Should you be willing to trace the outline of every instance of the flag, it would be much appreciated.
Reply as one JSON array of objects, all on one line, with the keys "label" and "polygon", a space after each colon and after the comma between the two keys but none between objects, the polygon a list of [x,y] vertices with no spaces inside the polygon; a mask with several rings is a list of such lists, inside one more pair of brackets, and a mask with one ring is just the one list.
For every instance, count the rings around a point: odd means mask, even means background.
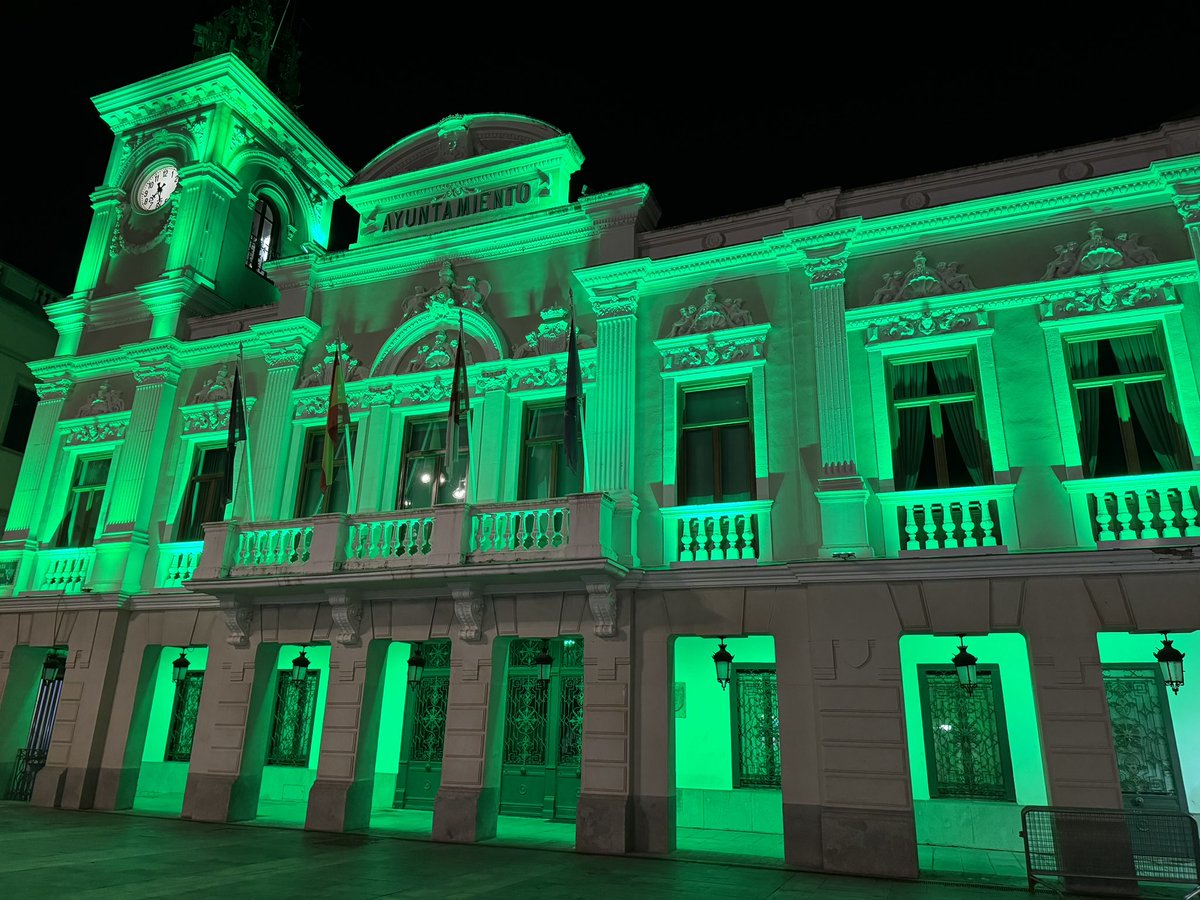
[{"label": "flag", "polygon": [[231,393],[231,400],[227,436],[227,452],[222,483],[222,497],[225,504],[232,503],[236,480],[235,475],[235,461],[237,444],[246,441],[247,437],[244,405],[240,380],[240,364],[235,369]]},{"label": "flag", "polygon": [[331,511],[330,502],[335,473],[334,468],[335,456],[342,434],[342,425],[349,426],[350,418],[340,362],[340,350],[336,348],[333,364],[322,458],[320,485],[322,495],[323,509],[326,513]]},{"label": "flag", "polygon": [[[467,380],[463,341],[463,328],[462,315],[460,311],[459,333],[456,349],[447,428],[446,447],[446,479],[459,479],[460,461],[460,433],[464,427],[469,431],[469,389]],[[465,500],[467,480],[470,465],[469,448],[467,448],[465,464],[461,465],[461,479],[452,488],[454,499]]]},{"label": "flag", "polygon": [[582,434],[582,378],[580,360],[577,346],[573,303],[572,302],[568,337],[567,356],[566,391],[564,410],[564,449],[567,465],[573,473],[580,474],[580,449]]}]

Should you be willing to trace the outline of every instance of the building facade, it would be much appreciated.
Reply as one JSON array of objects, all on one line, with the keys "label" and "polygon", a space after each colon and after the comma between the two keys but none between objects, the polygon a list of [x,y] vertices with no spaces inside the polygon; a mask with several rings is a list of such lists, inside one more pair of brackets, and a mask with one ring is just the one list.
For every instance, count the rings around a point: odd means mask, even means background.
[{"label": "building facade", "polygon": [[[359,830],[400,809],[421,817],[435,841],[485,841],[510,817],[573,823],[579,851],[670,853],[687,833],[749,834],[799,868],[915,878],[934,848],[1015,849],[1021,805],[1200,809],[1200,703],[1191,684],[1169,694],[1154,656],[1166,631],[1180,650],[1200,653],[1199,386],[1200,120],[1116,141],[870,188],[810,194],[772,209],[665,230],[645,185],[569,198],[583,155],[570,136],[545,123],[510,114],[453,116],[403,139],[353,174],[233,56],[224,55],[94,98],[116,138],[73,293],[48,307],[58,347],[30,365],[40,397],[0,551],[0,772],[11,796],[65,808],[159,807],[199,821],[244,821],[291,804],[294,822],[315,830]],[[468,362],[470,467],[462,485],[443,480],[452,364],[460,339]],[[584,473],[565,465],[563,429],[568,330],[576,322],[584,386]],[[319,483],[334,359],[343,369],[351,423],[327,504]],[[231,505],[220,493],[235,368],[250,412]],[[326,252],[332,203],[343,196],[361,219],[348,250]],[[978,658],[977,687],[963,691],[952,661],[962,643]],[[726,684],[717,682],[718,641],[733,655]]]}]

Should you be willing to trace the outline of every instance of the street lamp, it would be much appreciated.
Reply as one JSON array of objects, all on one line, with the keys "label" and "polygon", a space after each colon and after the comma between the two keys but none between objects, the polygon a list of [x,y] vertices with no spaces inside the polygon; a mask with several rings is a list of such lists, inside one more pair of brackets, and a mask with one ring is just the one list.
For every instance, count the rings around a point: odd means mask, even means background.
[{"label": "street lamp", "polygon": [[421,644],[417,643],[413,645],[411,654],[408,660],[408,670],[407,681],[410,688],[415,689],[418,687],[422,679],[425,660],[421,652]]},{"label": "street lamp", "polygon": [[553,658],[549,652],[549,643],[547,640],[544,644],[540,654],[536,657],[534,661],[538,668],[538,676],[541,682],[549,682],[551,675],[551,669],[553,662]]},{"label": "street lamp", "polygon": [[977,657],[968,652],[965,643],[965,637],[960,634],[960,641],[959,652],[953,657],[953,661],[961,687],[965,690],[968,697],[972,696],[977,684]]},{"label": "street lamp", "polygon": [[302,646],[299,656],[293,659],[292,663],[291,680],[299,682],[305,680],[310,662],[305,653],[306,646]]},{"label": "street lamp", "polygon": [[727,650],[724,637],[721,637],[719,647],[712,657],[716,667],[716,678],[724,691],[731,679],[731,672],[733,657],[731,653]]},{"label": "street lamp", "polygon": [[55,647],[48,652],[43,664],[41,678],[43,682],[50,684],[63,680],[66,664],[66,657],[60,653],[59,648]]},{"label": "street lamp", "polygon": [[186,648],[181,648],[180,657],[173,662],[172,681],[175,683],[183,682],[186,678],[190,664],[186,654]]},{"label": "street lamp", "polygon": [[1172,642],[1168,637],[1167,632],[1163,632],[1163,645],[1154,655],[1160,666],[1164,681],[1173,691],[1177,695],[1184,682],[1184,671],[1183,666],[1184,654],[1174,647]]}]

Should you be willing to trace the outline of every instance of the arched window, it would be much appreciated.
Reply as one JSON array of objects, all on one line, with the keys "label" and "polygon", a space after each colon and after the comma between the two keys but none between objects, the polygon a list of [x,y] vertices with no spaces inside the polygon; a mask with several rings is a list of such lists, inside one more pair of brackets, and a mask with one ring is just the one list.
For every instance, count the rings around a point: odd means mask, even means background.
[{"label": "arched window", "polygon": [[263,264],[276,256],[277,244],[275,238],[278,216],[274,207],[267,199],[260,197],[255,205],[246,263],[246,265],[260,274],[265,274]]}]

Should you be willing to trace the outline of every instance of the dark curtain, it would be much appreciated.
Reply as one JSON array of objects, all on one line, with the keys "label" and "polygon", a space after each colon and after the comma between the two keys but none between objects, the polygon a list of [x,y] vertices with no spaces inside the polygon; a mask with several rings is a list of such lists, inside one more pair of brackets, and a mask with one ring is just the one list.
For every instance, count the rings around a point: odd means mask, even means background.
[{"label": "dark curtain", "polygon": [[[926,442],[928,410],[927,405],[897,409],[899,450],[897,457],[900,469],[895,480],[900,490],[911,490],[915,487],[921,466]],[[901,400],[927,396],[927,364],[923,362],[912,364],[892,366],[894,400]]]},{"label": "dark curtain", "polygon": [[[1100,417],[1099,408],[1100,392],[1098,388],[1080,389],[1075,392],[1079,409],[1078,428],[1084,477],[1093,477],[1095,473],[1098,449]],[[1098,346],[1095,341],[1069,342],[1067,348],[1072,380],[1092,378],[1098,376]]]},{"label": "dark curtain", "polygon": [[[1178,425],[1166,405],[1165,384],[1161,381],[1126,384],[1126,391],[1133,416],[1144,432],[1163,471],[1177,471],[1182,468],[1178,455]],[[1152,334],[1146,333],[1110,339],[1119,370],[1123,375],[1163,371],[1164,367]]]},{"label": "dark curtain", "polygon": [[[941,405],[942,415],[948,422],[956,444],[974,484],[981,485],[985,483],[985,478],[981,431],[976,420],[976,403],[970,402]],[[974,393],[975,388],[967,356],[933,361],[934,374],[938,384],[940,394]]]}]

